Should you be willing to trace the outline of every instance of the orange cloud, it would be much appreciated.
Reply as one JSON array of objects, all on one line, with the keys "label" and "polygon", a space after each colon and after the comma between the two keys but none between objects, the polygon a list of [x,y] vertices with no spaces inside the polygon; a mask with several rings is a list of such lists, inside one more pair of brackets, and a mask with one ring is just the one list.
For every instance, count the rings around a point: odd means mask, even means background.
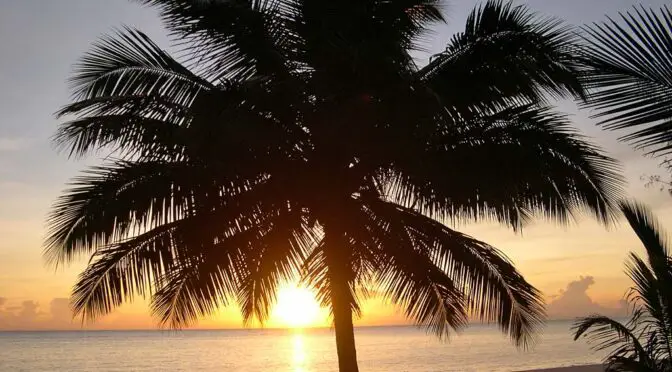
[{"label": "orange cloud", "polygon": [[17,305],[9,306],[9,302],[5,297],[0,297],[0,329],[65,329],[72,328],[72,317],[68,303],[68,299],[64,298],[56,298],[52,299],[47,312],[41,311],[39,303],[29,300],[24,301]]}]

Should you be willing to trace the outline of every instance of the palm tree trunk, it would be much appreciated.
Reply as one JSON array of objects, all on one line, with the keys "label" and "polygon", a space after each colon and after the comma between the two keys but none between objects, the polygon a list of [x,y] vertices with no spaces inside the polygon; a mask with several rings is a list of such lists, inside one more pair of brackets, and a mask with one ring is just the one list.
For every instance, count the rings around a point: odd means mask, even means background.
[{"label": "palm tree trunk", "polygon": [[332,285],[332,306],[334,321],[337,351],[339,366],[339,372],[358,372],[354,334],[351,305],[347,299],[350,295],[347,281],[332,278],[331,287]]},{"label": "palm tree trunk", "polygon": [[352,269],[350,265],[350,248],[345,237],[339,229],[331,229],[330,226],[339,226],[335,223],[325,225],[325,257],[328,270],[327,274],[331,292],[331,301],[334,323],[339,368],[339,372],[358,372],[352,313],[352,305],[354,300],[350,286],[350,280],[352,276]]}]

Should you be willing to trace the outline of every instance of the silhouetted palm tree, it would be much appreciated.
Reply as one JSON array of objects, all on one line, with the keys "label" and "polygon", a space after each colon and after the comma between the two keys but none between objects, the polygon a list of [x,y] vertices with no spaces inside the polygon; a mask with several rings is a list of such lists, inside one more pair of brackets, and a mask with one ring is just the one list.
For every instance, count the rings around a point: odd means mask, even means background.
[{"label": "silhouetted palm tree", "polygon": [[654,372],[663,372],[672,371],[672,263],[666,238],[652,214],[642,205],[626,202],[622,207],[624,215],[642,243],[647,253],[646,261],[632,252],[626,265],[626,272],[635,285],[628,292],[627,299],[633,310],[630,320],[624,324],[605,316],[595,315],[580,319],[574,324],[575,340],[582,336],[586,337],[595,342],[594,348],[598,350],[609,350],[611,354],[605,359],[607,371]]},{"label": "silhouetted palm tree", "polygon": [[333,314],[340,371],[357,371],[352,315],[359,312],[359,296],[372,288],[403,308],[407,316],[441,336],[466,325],[468,316],[495,322],[520,345],[527,345],[544,315],[540,295],[496,248],[446,227],[441,221],[494,219],[517,229],[537,214],[563,223],[584,206],[603,222],[610,221],[621,186],[616,164],[572,129],[567,119],[543,105],[546,96],[583,97],[571,33],[556,20],[536,17],[526,9],[491,0],[471,13],[464,31],[454,36],[446,50],[420,69],[410,53],[420,47],[432,23],[443,19],[436,0],[351,1],[143,0],[159,10],[167,27],[183,49],[188,67],[176,61],[139,31],[126,29],[100,40],[78,65],[73,79],[74,101],[58,113],[71,119],[60,126],[55,141],[74,157],[105,148],[118,158],[82,174],[53,208],[45,256],[58,265],[83,255],[92,258],[73,290],[74,309],[85,318],[100,317],[134,296],[150,296],[152,311],[167,325],[181,327],[225,304],[238,303],[246,320],[267,318],[279,282],[301,275]]},{"label": "silhouetted palm tree", "polygon": [[586,61],[589,68],[587,76],[589,92],[588,106],[597,109],[596,117],[601,119],[600,124],[610,130],[631,130],[622,139],[633,144],[637,147],[649,150],[652,154],[668,155],[672,148],[672,12],[667,6],[657,10],[636,7],[630,12],[621,13],[621,23],[609,18],[608,22],[598,23],[585,28],[589,46]]}]

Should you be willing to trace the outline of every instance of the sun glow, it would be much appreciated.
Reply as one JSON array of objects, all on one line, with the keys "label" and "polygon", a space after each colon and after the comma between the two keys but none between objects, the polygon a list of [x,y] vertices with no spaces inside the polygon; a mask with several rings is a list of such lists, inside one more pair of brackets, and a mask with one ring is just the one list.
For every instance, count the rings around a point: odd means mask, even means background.
[{"label": "sun glow", "polygon": [[292,344],[293,342],[293,356],[292,365],[294,368],[294,372],[302,372],[306,369],[304,367],[307,363],[306,364],[307,357],[304,344],[303,336],[301,334],[297,334],[293,336]]},{"label": "sun glow", "polygon": [[309,290],[301,287],[292,286],[280,289],[278,296],[278,300],[273,313],[274,318],[280,322],[282,326],[293,328],[300,328],[318,325],[321,310],[319,305],[315,298],[314,294]]}]

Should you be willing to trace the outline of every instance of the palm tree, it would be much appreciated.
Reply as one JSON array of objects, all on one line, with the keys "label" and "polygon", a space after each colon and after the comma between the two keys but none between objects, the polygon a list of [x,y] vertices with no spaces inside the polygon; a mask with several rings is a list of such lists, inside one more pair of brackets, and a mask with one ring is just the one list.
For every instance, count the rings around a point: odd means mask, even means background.
[{"label": "palm tree", "polygon": [[574,324],[575,340],[583,336],[595,342],[594,348],[598,350],[609,350],[611,354],[605,359],[607,371],[665,372],[672,371],[672,263],[665,237],[654,217],[644,206],[633,203],[623,203],[622,210],[628,222],[642,243],[647,253],[647,260],[642,259],[636,253],[631,253],[626,264],[626,272],[634,284],[626,297],[633,310],[631,318],[624,324],[605,316],[595,315],[580,319]]},{"label": "palm tree", "polygon": [[469,317],[496,323],[520,346],[528,345],[544,315],[540,293],[526,281],[503,254],[490,245],[448,228],[442,221],[492,219],[518,230],[536,214],[564,223],[583,207],[605,223],[612,220],[621,185],[617,164],[572,129],[567,118],[546,106],[545,96],[584,97],[572,33],[557,20],[537,17],[527,9],[492,0],[473,10],[464,29],[426,66],[418,68],[410,52],[421,47],[431,24],[444,20],[437,0],[318,1],[314,0],[141,0],[157,8],[187,60],[180,64],[141,32],[127,28],[101,39],[80,61],[71,80],[75,98],[57,114],[66,119],[55,136],[56,143],[73,157],[106,150],[109,160],[77,177],[50,213],[45,256],[59,266],[82,256],[91,258],[73,289],[73,307],[85,319],[98,318],[137,296],[150,296],[152,310],[162,323],[174,327],[186,326],[222,305],[238,303],[246,320],[267,318],[279,283],[299,276],[314,289],[333,317],[340,371],[358,371],[352,317],[358,314],[361,297],[373,289],[404,309],[407,316],[440,336],[465,326]]},{"label": "palm tree", "polygon": [[588,48],[585,61],[588,68],[586,78],[587,87],[592,91],[588,96],[587,105],[597,110],[595,117],[602,119],[599,124],[610,130],[626,130],[630,132],[621,139],[633,144],[638,148],[649,150],[649,154],[660,155],[668,155],[672,150],[672,13],[669,7],[665,6],[658,10],[635,7],[629,12],[621,13],[621,23],[608,17],[608,22],[599,23],[586,27]]}]

